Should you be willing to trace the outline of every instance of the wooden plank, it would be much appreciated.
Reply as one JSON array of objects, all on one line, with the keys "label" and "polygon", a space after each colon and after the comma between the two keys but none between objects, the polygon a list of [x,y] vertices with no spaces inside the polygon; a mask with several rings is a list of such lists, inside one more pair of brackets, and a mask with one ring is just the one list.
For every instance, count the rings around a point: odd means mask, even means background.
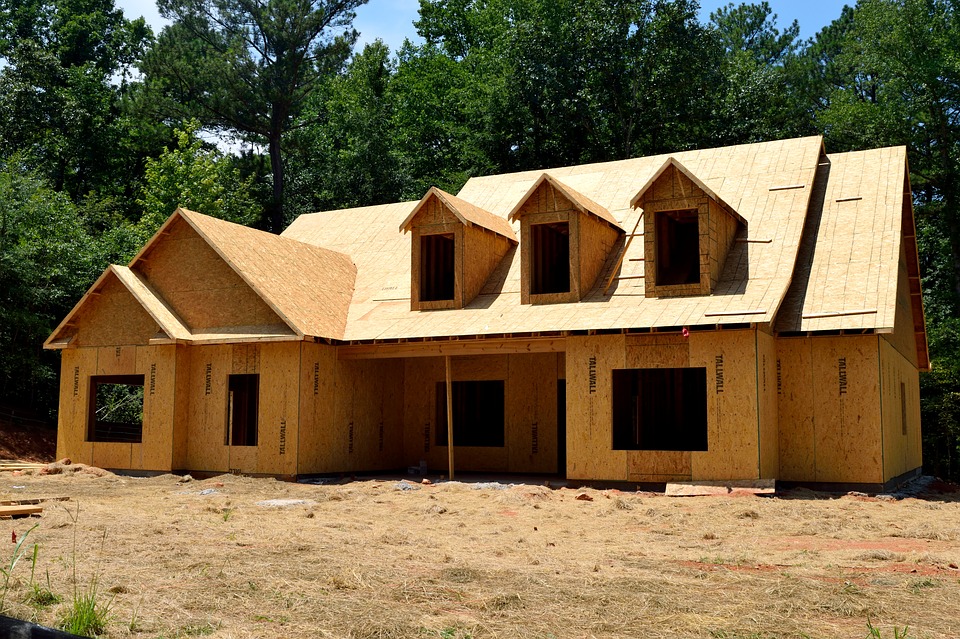
[{"label": "wooden plank", "polygon": [[18,516],[37,515],[41,514],[43,510],[42,506],[26,505],[16,505],[12,506],[0,506],[0,518],[6,518]]},{"label": "wooden plank", "polygon": [[445,379],[446,401],[447,425],[447,434],[448,476],[450,480],[454,480],[454,451],[456,444],[454,438],[453,417],[453,392],[450,355],[444,357],[445,363]]},{"label": "wooden plank", "polygon": [[485,338],[475,339],[417,342],[362,344],[337,347],[337,358],[341,360],[398,358],[455,356],[550,352],[563,352],[566,347],[566,337],[532,337],[515,339]]},{"label": "wooden plank", "polygon": [[775,479],[758,479],[756,480],[724,481],[671,482],[666,484],[665,496],[710,496],[736,494],[771,495],[775,493]]}]

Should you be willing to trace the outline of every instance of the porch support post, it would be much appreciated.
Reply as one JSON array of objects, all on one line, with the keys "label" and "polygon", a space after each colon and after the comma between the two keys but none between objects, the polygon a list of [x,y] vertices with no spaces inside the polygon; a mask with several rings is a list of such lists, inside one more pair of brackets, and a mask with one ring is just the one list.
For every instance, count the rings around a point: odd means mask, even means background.
[{"label": "porch support post", "polygon": [[447,429],[448,465],[448,473],[450,481],[454,479],[454,451],[453,428],[453,409],[451,359],[449,355],[445,355],[446,382]]}]

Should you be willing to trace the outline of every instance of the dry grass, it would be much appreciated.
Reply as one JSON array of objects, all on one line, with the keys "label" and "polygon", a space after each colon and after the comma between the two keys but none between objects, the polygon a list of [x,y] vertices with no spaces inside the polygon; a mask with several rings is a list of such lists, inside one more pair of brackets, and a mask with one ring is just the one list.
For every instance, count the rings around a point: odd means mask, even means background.
[{"label": "dry grass", "polygon": [[[17,583],[8,596],[14,615],[55,625],[70,602],[73,525],[65,507],[80,505],[77,563],[79,587],[98,575],[101,596],[112,599],[108,635],[114,637],[260,637],[437,638],[696,637],[736,639],[866,637],[868,617],[886,638],[905,625],[914,639],[960,637],[960,546],[960,494],[884,501],[861,497],[828,498],[806,491],[773,498],[743,497],[668,498],[661,495],[592,490],[551,490],[539,485],[498,486],[449,483],[426,486],[389,480],[314,486],[229,476],[180,484],[173,475],[147,479],[79,474],[0,477],[2,498],[70,496],[66,504],[47,503],[41,519],[3,522],[18,533],[39,522],[29,541],[41,543],[36,578],[65,600],[43,608],[27,603],[30,564],[18,566]],[[275,499],[300,501],[284,506],[257,505]],[[576,499],[583,492],[594,500]]]}]

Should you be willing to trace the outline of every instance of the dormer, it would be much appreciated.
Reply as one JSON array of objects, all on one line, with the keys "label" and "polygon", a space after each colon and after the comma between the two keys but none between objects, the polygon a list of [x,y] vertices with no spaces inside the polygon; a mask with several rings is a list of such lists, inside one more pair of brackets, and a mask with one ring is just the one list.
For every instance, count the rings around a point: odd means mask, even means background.
[{"label": "dormer", "polygon": [[608,210],[548,174],[543,173],[508,215],[509,221],[521,220],[521,304],[538,304],[580,301],[593,287],[610,253],[623,231]]},{"label": "dormer", "polygon": [[427,192],[400,226],[400,232],[411,232],[411,310],[457,309],[466,306],[479,292],[506,253],[518,243],[515,234],[508,221],[437,188],[433,187]]},{"label": "dormer", "polygon": [[643,208],[644,224],[645,297],[668,297],[708,295],[715,289],[727,255],[738,233],[746,228],[746,221],[711,189],[674,158],[670,156],[631,201],[631,206]]}]

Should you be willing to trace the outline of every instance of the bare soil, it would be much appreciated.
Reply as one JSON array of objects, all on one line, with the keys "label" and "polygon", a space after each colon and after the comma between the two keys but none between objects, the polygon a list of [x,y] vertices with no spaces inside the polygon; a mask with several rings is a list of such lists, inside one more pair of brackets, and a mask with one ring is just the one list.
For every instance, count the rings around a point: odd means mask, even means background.
[{"label": "bare soil", "polygon": [[[5,602],[12,615],[55,626],[65,614],[75,588],[85,591],[95,580],[100,601],[110,604],[109,637],[439,637],[605,637],[822,638],[867,636],[868,619],[887,638],[908,625],[910,638],[960,638],[960,495],[951,484],[930,484],[925,494],[903,499],[857,495],[833,496],[800,490],[774,496],[668,497],[659,494],[587,489],[553,489],[536,484],[438,482],[430,486],[397,478],[312,486],[233,476],[183,482],[177,477],[131,478],[67,466],[57,475],[0,473],[0,499],[70,497],[67,502],[46,502],[40,518],[0,521],[0,539],[38,524],[26,541],[40,544],[34,581],[64,597],[64,603],[42,606],[29,603],[30,557],[18,564]],[[2,564],[15,547],[8,541]]]},{"label": "bare soil", "polygon": [[13,424],[10,420],[0,418],[0,460],[16,460],[34,462],[53,462],[56,451],[56,428],[32,425],[26,426]]}]

